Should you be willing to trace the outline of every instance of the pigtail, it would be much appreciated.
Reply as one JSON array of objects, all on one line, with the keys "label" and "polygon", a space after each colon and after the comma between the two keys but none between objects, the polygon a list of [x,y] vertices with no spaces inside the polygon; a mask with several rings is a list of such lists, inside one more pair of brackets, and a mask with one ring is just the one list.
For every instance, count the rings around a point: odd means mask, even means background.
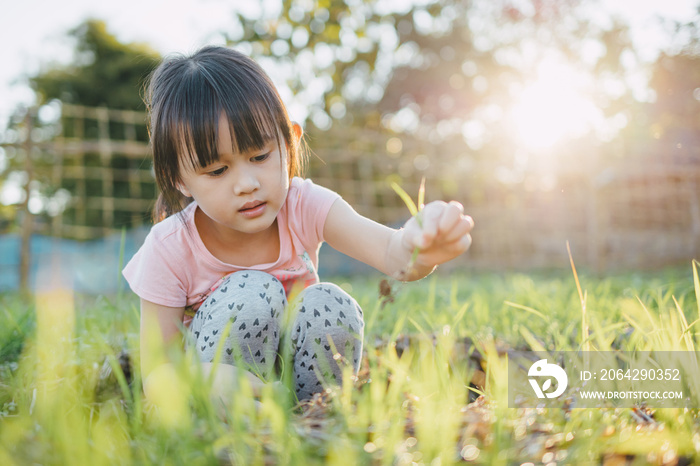
[{"label": "pigtail", "polygon": [[153,209],[152,218],[154,225],[164,220],[171,215],[169,206],[167,204],[164,199],[164,196],[160,193],[157,199]]},{"label": "pigtail", "polygon": [[165,196],[162,192],[159,194],[153,209],[152,218],[154,224],[162,221],[171,216],[180,212],[188,205],[192,202],[192,198],[187,198],[178,191],[176,191],[169,196]]}]

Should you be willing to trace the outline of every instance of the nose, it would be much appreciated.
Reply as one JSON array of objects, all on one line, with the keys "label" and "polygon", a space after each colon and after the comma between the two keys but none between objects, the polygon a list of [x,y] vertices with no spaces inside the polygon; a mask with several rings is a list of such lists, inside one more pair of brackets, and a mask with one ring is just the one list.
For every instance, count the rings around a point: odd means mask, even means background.
[{"label": "nose", "polygon": [[254,171],[247,167],[239,167],[238,172],[234,178],[234,194],[238,196],[251,193],[260,188],[260,183]]}]

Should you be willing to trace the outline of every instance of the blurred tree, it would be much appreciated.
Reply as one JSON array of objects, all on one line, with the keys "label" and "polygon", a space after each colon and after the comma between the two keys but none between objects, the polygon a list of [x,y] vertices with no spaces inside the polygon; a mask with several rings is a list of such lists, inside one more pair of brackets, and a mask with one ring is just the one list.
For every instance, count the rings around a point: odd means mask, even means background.
[{"label": "blurred tree", "polygon": [[665,151],[688,153],[693,150],[697,155],[700,145],[700,57],[700,8],[695,20],[684,24],[676,24],[676,36],[687,37],[687,43],[683,45],[679,54],[661,53],[654,66],[650,84],[655,94],[655,101],[652,105],[651,114],[651,129],[648,133],[662,142]]},{"label": "blurred tree", "polygon": [[662,52],[650,67],[650,79],[649,84],[652,94],[647,101],[631,102],[624,113],[629,123],[618,139],[620,143],[626,145],[626,152],[641,155],[672,158],[676,156],[687,157],[700,155],[700,8],[698,8],[696,16],[686,23],[674,21],[671,26],[675,40],[670,48]]},{"label": "blurred tree", "polygon": [[123,44],[119,42],[115,36],[108,31],[105,22],[91,18],[69,32],[69,35],[76,39],[76,46],[74,60],[70,65],[50,68],[29,79],[38,96],[38,103],[43,104],[55,98],[63,102],[95,107],[102,106],[117,109],[145,110],[140,91],[145,79],[158,63],[160,55],[147,45],[138,43]]},{"label": "blurred tree", "polygon": [[[71,205],[87,201],[79,197],[105,196],[104,180],[91,179],[81,196],[77,196],[74,179],[62,179],[58,185],[52,171],[56,163],[56,155],[49,150],[32,149],[31,164],[34,168],[31,182],[27,182],[27,156],[24,141],[41,144],[50,142],[57,134],[82,139],[97,139],[100,135],[100,123],[94,119],[69,118],[61,114],[61,103],[125,110],[145,111],[141,90],[147,76],[160,60],[160,55],[147,45],[138,43],[123,44],[110,32],[103,20],[89,19],[67,33],[76,40],[73,62],[66,65],[51,65],[28,79],[35,92],[37,107],[32,109],[19,108],[11,118],[0,141],[4,142],[4,171],[0,172],[0,188],[13,193],[14,203],[40,216],[39,221],[48,223],[49,217],[60,214],[71,218]],[[121,139],[130,130],[137,141],[147,142],[148,137],[145,124],[129,128],[123,123],[110,121],[108,129],[110,138]],[[104,165],[99,154],[86,152],[78,159],[63,156],[62,163],[69,171],[77,162],[91,169]],[[113,228],[121,225],[106,225],[101,211],[96,209],[90,212],[85,222],[87,226]],[[140,161],[114,157],[111,163],[117,168],[123,168],[129,164],[138,165]],[[16,219],[6,217],[0,223],[11,229]],[[116,181],[113,187],[116,195],[118,186]]]},{"label": "blurred tree", "polygon": [[[309,83],[305,78],[330,76],[331,80],[323,79],[324,109],[331,113],[330,108],[337,98],[347,101],[379,101],[386,90],[392,96],[382,100],[388,110],[396,106],[397,98],[406,88],[414,94],[418,103],[428,105],[443,88],[455,90],[448,82],[454,73],[444,73],[447,68],[468,79],[480,74],[494,82],[496,92],[504,93],[498,82],[500,71],[515,71],[523,78],[544,54],[555,49],[573,61],[582,61],[581,50],[596,41],[603,52],[585,67],[601,72],[619,72],[620,55],[632,51],[625,26],[615,22],[607,27],[592,23],[591,3],[578,0],[527,0],[522,2],[477,0],[446,0],[405,4],[392,10],[379,0],[330,0],[315,2],[296,2],[285,0],[281,6],[281,14],[260,12],[256,18],[238,13],[238,29],[228,33],[229,43],[244,46],[259,59],[274,58],[284,64],[306,65],[287,80],[293,91],[304,92]],[[364,77],[362,90],[355,77]]]},{"label": "blurred tree", "polygon": [[[522,172],[514,178],[521,180],[528,163],[560,164],[588,159],[592,139],[603,137],[592,124],[578,139],[556,149],[561,153],[548,159],[522,156],[528,149],[517,140],[510,114],[522,94],[541,78],[543,62],[560,63],[586,84],[582,98],[599,109],[600,119],[612,119],[636,99],[628,82],[634,72],[621,64],[637,60],[625,24],[600,19],[599,3],[580,0],[431,0],[389,4],[378,0],[328,0],[309,2],[283,1],[279,10],[260,10],[253,14],[238,14],[238,26],[228,32],[228,41],[262,61],[273,59],[280,67],[294,96],[294,104],[306,105],[310,122],[323,131],[334,123],[380,128],[429,142],[438,152],[463,164],[463,169],[473,171],[474,161],[492,172],[500,166]],[[530,161],[517,167],[517,158]],[[533,108],[548,102],[532,102]],[[555,114],[541,124],[557,119]]]}]

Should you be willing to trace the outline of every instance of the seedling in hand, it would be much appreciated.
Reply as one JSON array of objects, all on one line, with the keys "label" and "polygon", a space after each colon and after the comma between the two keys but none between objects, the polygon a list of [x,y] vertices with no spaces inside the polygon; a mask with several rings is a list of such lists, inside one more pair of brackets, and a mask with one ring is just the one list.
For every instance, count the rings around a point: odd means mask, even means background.
[{"label": "seedling in hand", "polygon": [[[421,212],[424,206],[425,192],[425,177],[423,177],[419,188],[417,205],[407,192],[399,185],[395,182],[391,182],[391,187],[401,198],[420,227],[422,227],[422,221]],[[387,303],[395,301],[391,283],[386,278],[380,281],[380,297],[382,297],[382,309]],[[393,280],[403,279],[409,275],[414,265],[420,251],[420,247],[415,247],[410,260],[406,267],[401,270]]]},{"label": "seedling in hand", "polygon": [[[401,198],[408,208],[412,216],[421,228],[423,227],[421,212],[424,206],[425,188],[425,177],[423,177],[419,188],[417,206],[403,188],[393,181],[391,185],[394,190]],[[410,272],[414,265],[421,248],[415,247],[412,254],[409,264],[399,272],[398,278],[401,279],[406,277]]]}]

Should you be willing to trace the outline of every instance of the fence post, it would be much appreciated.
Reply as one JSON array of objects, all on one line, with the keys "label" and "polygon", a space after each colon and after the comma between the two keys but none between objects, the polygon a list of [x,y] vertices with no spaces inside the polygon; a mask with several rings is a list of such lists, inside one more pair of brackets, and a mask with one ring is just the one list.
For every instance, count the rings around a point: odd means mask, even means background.
[{"label": "fence post", "polygon": [[25,117],[26,137],[23,145],[25,153],[24,170],[26,174],[26,179],[25,198],[21,206],[22,216],[20,257],[19,272],[19,284],[20,292],[25,295],[29,295],[29,276],[31,260],[30,244],[34,221],[33,215],[30,211],[29,206],[31,187],[34,177],[34,170],[32,158],[32,151],[33,147],[32,138],[32,109],[28,107]]}]

